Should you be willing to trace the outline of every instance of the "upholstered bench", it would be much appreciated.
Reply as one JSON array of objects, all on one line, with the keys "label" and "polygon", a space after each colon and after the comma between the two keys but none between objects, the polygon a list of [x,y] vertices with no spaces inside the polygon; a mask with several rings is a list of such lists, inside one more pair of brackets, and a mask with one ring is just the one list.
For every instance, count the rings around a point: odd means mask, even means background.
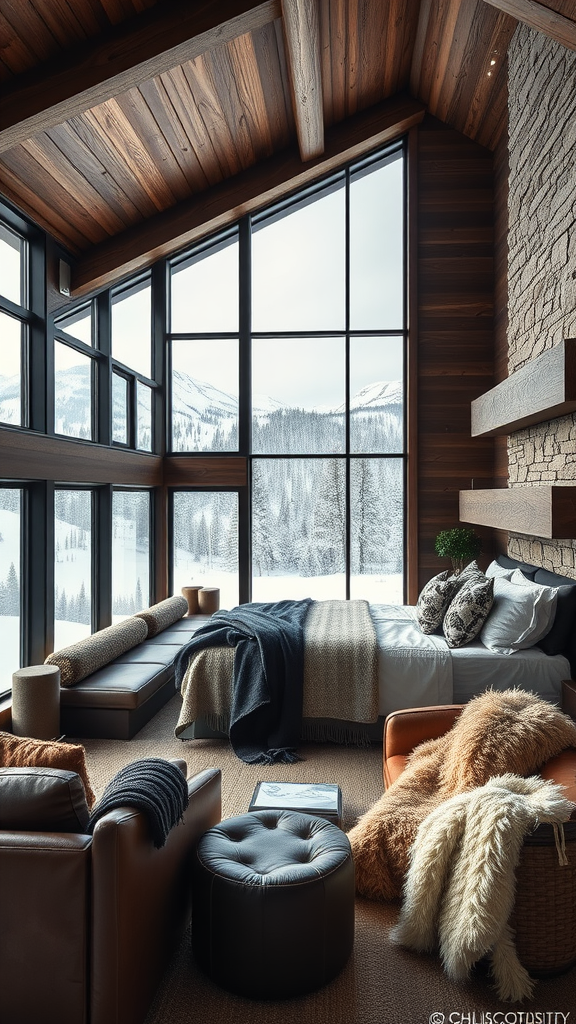
[{"label": "upholstered bench", "polygon": [[199,616],[184,619],[188,606],[183,596],[173,596],[121,622],[105,628],[74,644],[49,655],[45,662],[58,666],[61,672],[60,717],[61,732],[73,737],[129,739],[145,725],[175,693],[174,660],[183,646],[207,619]]},{"label": "upholstered bench", "polygon": [[290,811],[262,810],[231,818],[210,829],[201,839],[193,863],[193,948],[196,960],[214,982],[227,989],[247,997],[259,999],[279,999],[297,996],[318,988],[330,981],[344,966],[352,950],[354,934],[354,870],[349,841],[341,829],[324,819]]}]

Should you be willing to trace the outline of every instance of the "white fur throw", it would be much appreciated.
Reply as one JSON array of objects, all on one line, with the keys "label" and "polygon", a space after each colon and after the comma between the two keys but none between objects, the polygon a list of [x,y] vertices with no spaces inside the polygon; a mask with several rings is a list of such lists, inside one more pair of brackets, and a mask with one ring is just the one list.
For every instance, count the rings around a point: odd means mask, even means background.
[{"label": "white fur throw", "polygon": [[426,817],[419,827],[410,854],[410,863],[404,890],[404,900],[399,920],[391,934],[392,940],[417,951],[431,951],[438,947],[447,974],[454,981],[465,980],[473,964],[486,954],[490,956],[498,996],[503,1000],[518,1001],[531,997],[534,983],[518,959],[508,921],[515,900],[515,872],[525,834],[542,822],[558,824],[568,820],[575,806],[562,796],[562,787],[538,777],[523,778],[507,774],[492,778],[484,785],[446,800]]}]

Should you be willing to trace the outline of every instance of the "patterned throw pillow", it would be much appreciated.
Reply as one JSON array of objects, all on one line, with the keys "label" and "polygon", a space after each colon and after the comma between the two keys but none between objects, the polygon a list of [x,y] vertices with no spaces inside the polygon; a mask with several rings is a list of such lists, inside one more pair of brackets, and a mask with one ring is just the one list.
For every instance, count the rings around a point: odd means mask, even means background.
[{"label": "patterned throw pillow", "polygon": [[480,570],[477,561],[473,560],[457,575],[455,592],[466,584],[473,582],[478,582],[485,579],[486,575]]},{"label": "patterned throw pillow", "polygon": [[479,572],[481,578],[466,582],[457,592],[451,602],[443,620],[443,630],[446,641],[449,647],[461,647],[475,638],[480,631],[492,607],[494,597],[493,593],[494,579],[486,577]]},{"label": "patterned throw pillow", "polygon": [[428,634],[433,633],[441,626],[444,615],[456,591],[458,579],[447,570],[431,579],[424,587],[419,596],[416,607],[416,616],[422,632]]}]

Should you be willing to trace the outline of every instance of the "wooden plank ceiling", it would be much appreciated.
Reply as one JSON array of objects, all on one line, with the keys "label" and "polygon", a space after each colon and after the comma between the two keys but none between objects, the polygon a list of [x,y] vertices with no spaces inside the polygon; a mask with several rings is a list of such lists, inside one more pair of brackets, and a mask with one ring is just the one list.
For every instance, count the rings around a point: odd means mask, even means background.
[{"label": "wooden plank ceiling", "polygon": [[[0,192],[54,236],[73,255],[73,286],[79,295],[127,274],[233,216],[334,166],[340,148],[351,155],[406,128],[428,111],[487,148],[495,148],[506,127],[506,49],[516,26],[517,7],[541,8],[531,0],[229,0],[7,0],[0,0]],[[555,11],[568,13],[572,0],[554,0]],[[560,33],[574,24],[560,17]]]}]

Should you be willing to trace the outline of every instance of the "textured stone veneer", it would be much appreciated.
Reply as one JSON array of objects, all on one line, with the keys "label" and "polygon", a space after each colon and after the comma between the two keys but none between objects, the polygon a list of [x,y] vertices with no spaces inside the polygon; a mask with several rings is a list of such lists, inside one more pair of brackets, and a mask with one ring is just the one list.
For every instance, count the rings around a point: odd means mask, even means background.
[{"label": "textured stone veneer", "polygon": [[[509,90],[508,307],[508,368],[509,374],[567,337],[576,337],[576,53],[520,23],[511,41],[508,54]],[[549,483],[573,485],[576,479],[576,415],[569,415],[513,433],[508,442],[509,486]],[[576,523],[573,540],[547,541],[510,534],[508,551],[511,555],[576,578]]]}]

